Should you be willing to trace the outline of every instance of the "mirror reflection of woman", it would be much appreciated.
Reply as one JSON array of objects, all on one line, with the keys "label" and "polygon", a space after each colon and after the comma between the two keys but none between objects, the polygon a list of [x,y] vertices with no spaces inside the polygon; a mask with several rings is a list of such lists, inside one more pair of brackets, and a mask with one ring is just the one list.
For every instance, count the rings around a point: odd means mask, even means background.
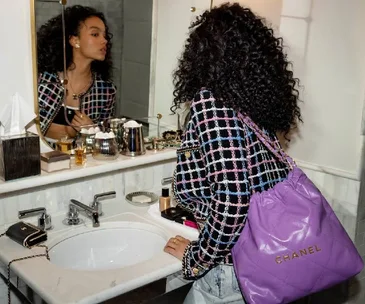
[{"label": "mirror reflection of woman", "polygon": [[[40,27],[37,34],[38,62],[38,96],[40,120],[40,125],[42,133],[50,144],[62,138],[74,138],[82,126],[98,123],[113,116],[116,92],[116,88],[111,80],[111,71],[112,67],[111,56],[111,36],[104,15],[93,8],[76,5],[65,9],[66,49],[66,74],[64,76],[62,20],[61,15],[56,16]],[[65,93],[62,85],[62,79],[68,79],[67,89]]]}]

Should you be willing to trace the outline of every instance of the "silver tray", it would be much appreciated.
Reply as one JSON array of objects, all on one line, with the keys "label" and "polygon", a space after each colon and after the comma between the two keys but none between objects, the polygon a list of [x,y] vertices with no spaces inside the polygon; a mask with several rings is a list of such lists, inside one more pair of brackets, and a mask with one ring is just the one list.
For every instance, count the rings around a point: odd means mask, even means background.
[{"label": "silver tray", "polygon": [[[147,206],[153,204],[157,202],[159,198],[155,193],[151,192],[142,191],[138,191],[136,192],[132,192],[126,195],[125,197],[127,201],[128,202],[133,205],[138,206]],[[143,195],[148,197],[152,200],[149,202],[140,202],[132,201],[133,197],[138,196],[140,195]]]}]

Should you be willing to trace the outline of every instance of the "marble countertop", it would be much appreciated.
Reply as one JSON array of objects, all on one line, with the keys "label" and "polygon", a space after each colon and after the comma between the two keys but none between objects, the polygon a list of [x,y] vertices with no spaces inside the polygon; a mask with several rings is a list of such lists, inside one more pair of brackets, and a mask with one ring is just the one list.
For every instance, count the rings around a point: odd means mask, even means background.
[{"label": "marble countertop", "polygon": [[[92,271],[66,269],[53,264],[44,257],[39,257],[32,259],[15,262],[10,269],[17,275],[49,304],[65,304],[78,303],[86,304],[99,303],[177,272],[181,269],[181,261],[162,251],[149,260],[141,263],[117,269]],[[163,220],[157,220],[149,214],[148,207],[138,207],[123,201],[103,204],[104,215],[100,219],[100,227],[105,222],[128,221],[137,221],[154,225],[163,230],[168,238],[179,234],[191,240],[197,238],[199,232],[189,227],[176,225],[172,226],[170,222],[166,219],[166,226]],[[0,261],[5,265],[14,259],[37,253],[44,253],[44,248],[35,248],[29,249],[25,248],[6,237],[1,237],[0,242]],[[89,218],[85,218],[85,224],[76,226],[65,226],[62,222],[64,215],[53,218],[54,229],[48,232],[48,239],[47,243],[51,243],[61,235],[66,234],[73,230],[75,232],[86,225],[91,227],[91,222]]]},{"label": "marble countertop", "polygon": [[122,169],[126,169],[147,164],[174,159],[176,158],[176,149],[169,148],[158,152],[147,151],[145,155],[131,157],[120,155],[117,160],[103,161],[94,160],[91,155],[88,155],[86,164],[83,166],[75,166],[72,158],[71,163],[71,169],[67,170],[57,171],[49,173],[41,170],[41,175],[23,178],[5,182],[0,180],[0,194],[26,189],[69,180],[95,175],[97,174],[110,172]]}]

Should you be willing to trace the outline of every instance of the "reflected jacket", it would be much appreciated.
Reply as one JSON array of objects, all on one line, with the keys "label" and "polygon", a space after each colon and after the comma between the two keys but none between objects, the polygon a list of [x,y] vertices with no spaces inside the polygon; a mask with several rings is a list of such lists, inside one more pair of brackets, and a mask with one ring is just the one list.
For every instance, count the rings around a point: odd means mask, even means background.
[{"label": "reflected jacket", "polygon": [[[116,92],[116,88],[112,82],[102,80],[98,75],[94,74],[93,78],[93,82],[89,89],[84,94],[80,96],[80,110],[85,112],[94,123],[110,118],[114,115],[114,108]],[[38,82],[38,99],[41,133],[46,134],[53,120],[63,105],[64,94],[64,90],[60,80],[56,73],[52,73],[44,72],[39,75]]]}]

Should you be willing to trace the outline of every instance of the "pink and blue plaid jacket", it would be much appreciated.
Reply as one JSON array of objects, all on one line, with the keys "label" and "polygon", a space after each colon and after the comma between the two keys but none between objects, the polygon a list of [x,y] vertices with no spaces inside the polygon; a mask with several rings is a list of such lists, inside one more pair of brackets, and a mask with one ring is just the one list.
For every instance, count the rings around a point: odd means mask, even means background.
[{"label": "pink and blue plaid jacket", "polygon": [[[239,120],[234,110],[226,107],[222,103],[215,100],[211,92],[203,89],[195,98],[191,105],[191,117],[189,121],[180,147],[177,151],[177,166],[174,174],[173,191],[176,199],[180,206],[192,212],[197,220],[202,223],[198,240],[191,242],[185,251],[183,261],[183,274],[186,279],[197,279],[219,264],[232,264],[231,250],[237,240],[244,226],[249,208],[250,195],[255,192],[267,190],[286,178],[289,171],[285,164],[278,161],[272,153],[265,148],[248,126]],[[250,163],[252,170],[252,176],[248,175],[248,167]],[[277,141],[276,136],[271,134],[269,135]]]},{"label": "pink and blue plaid jacket", "polygon": [[[113,116],[116,92],[116,88],[112,82],[102,80],[101,78],[94,74],[93,82],[89,89],[80,97],[81,103],[81,109],[96,123]],[[54,118],[61,108],[63,104],[64,94],[64,90],[59,79],[57,74],[45,72],[39,75],[38,82],[38,99],[41,133],[46,134]]]}]

